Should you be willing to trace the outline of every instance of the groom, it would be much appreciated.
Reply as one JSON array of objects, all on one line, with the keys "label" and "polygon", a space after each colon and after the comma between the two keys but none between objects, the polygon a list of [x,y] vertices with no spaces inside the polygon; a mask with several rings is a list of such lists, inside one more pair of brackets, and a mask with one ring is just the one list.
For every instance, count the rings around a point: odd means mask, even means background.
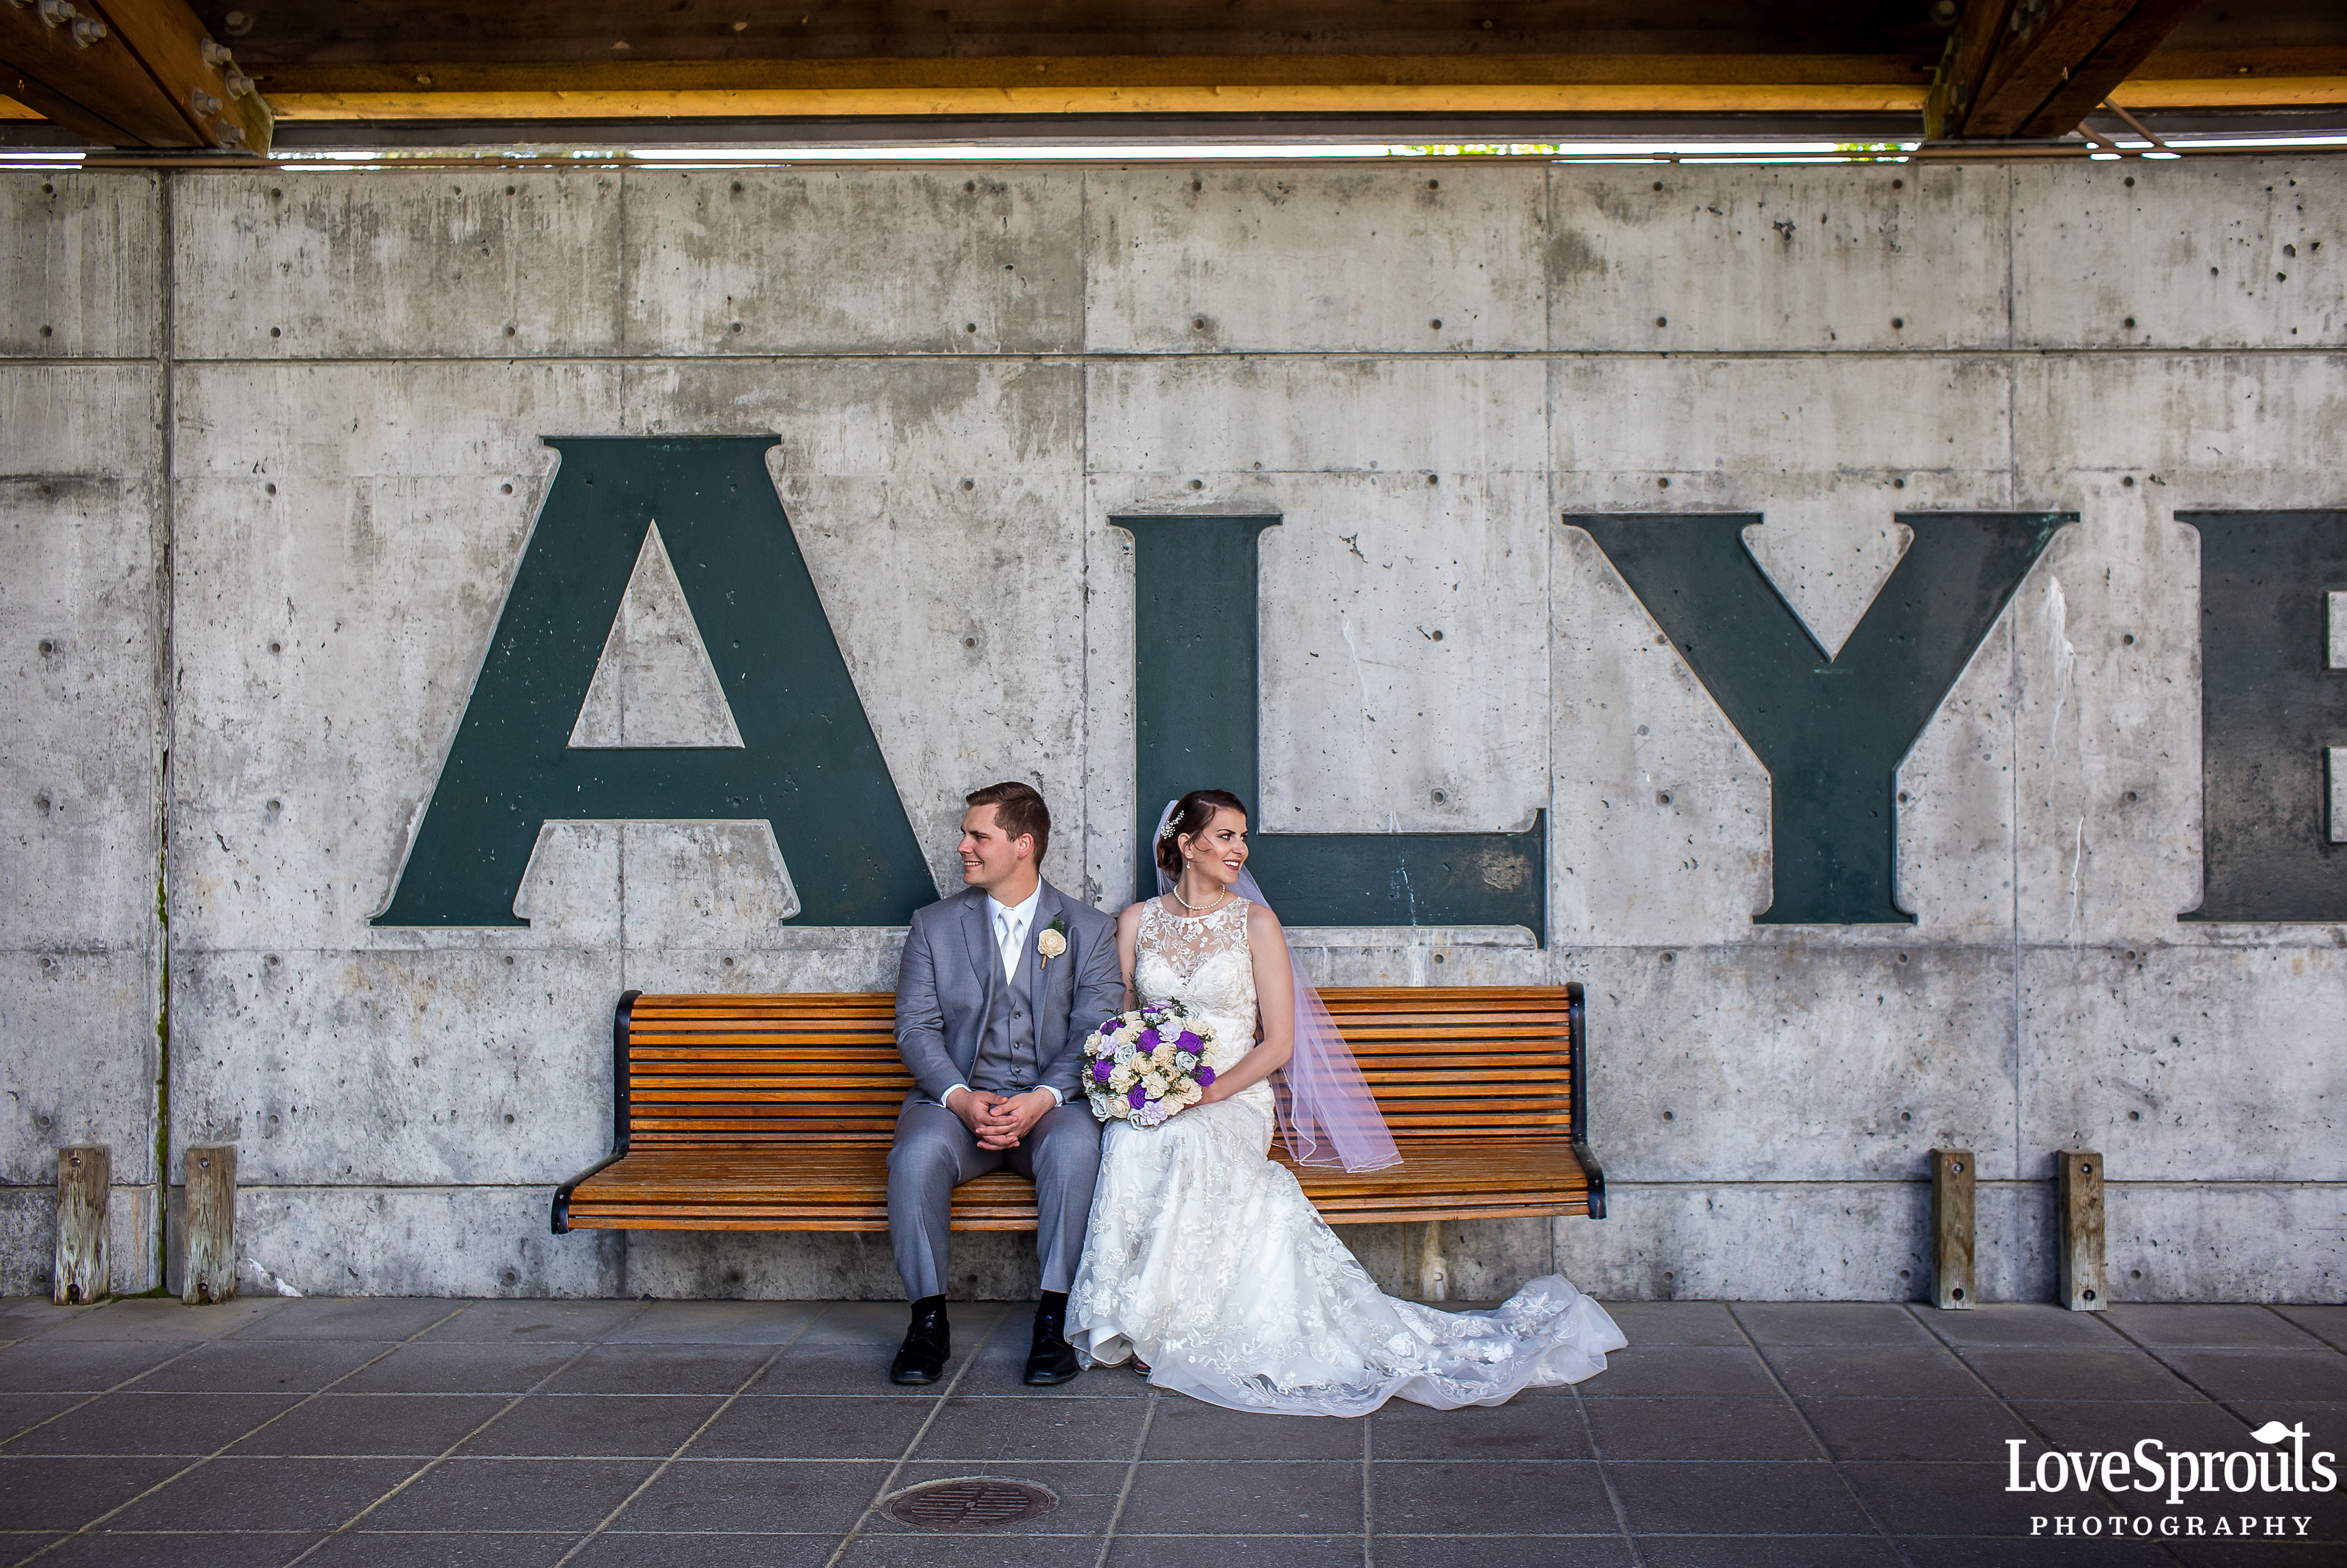
[{"label": "groom", "polygon": [[899,1385],[936,1382],[950,1352],[946,1301],[952,1188],[1006,1165],[1036,1184],[1042,1294],[1023,1380],[1035,1387],[1067,1382],[1081,1369],[1064,1332],[1067,1295],[1078,1266],[1100,1155],[1100,1127],[1078,1085],[1083,1037],[1122,1007],[1123,987],[1112,919],[1041,881],[1038,867],[1050,840],[1050,815],[1039,792],[1020,782],[993,784],[968,795],[959,851],[967,889],[914,914],[904,949],[895,1009],[897,1047],[916,1082],[900,1112],[889,1157],[888,1210],[894,1255],[911,1302],[911,1325],[889,1372]]}]

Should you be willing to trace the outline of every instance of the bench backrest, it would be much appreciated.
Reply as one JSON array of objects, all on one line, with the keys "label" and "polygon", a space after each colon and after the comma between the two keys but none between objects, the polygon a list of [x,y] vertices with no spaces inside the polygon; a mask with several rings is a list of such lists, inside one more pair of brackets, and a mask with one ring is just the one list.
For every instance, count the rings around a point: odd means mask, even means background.
[{"label": "bench backrest", "polygon": [[[651,995],[630,992],[621,999],[615,1021],[615,1131],[623,1147],[704,1143],[887,1143],[910,1079],[896,1051],[891,993],[797,993],[776,995]],[[1397,1141],[1496,1132],[1577,1137],[1582,992],[1578,985],[1560,988],[1362,988],[1323,990],[1322,999],[1348,1042]]]}]

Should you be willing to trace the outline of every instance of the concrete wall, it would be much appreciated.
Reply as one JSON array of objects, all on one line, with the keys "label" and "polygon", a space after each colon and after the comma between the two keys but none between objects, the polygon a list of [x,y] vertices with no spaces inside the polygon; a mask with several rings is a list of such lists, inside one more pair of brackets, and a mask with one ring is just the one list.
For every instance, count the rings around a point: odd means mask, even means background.
[{"label": "concrete wall", "polygon": [[[764,828],[664,823],[552,825],[540,839],[512,931],[373,929],[455,730],[554,465],[544,435],[774,433],[771,469],[904,801],[945,886],[961,792],[999,775],[1034,778],[1058,808],[1049,874],[1112,904],[1133,856],[1132,554],[1112,515],[1204,509],[1279,514],[1262,543],[1264,825],[1290,830],[1501,830],[1551,813],[1551,947],[1514,931],[1378,929],[1300,933],[1328,982],[1587,983],[1594,1142],[1612,1180],[1612,1218],[1460,1227],[1453,1288],[1490,1296],[1554,1265],[1601,1296],[1906,1298],[1924,1290],[1925,1151],[1977,1151],[1984,1296],[2047,1296],[2053,1151],[2094,1146],[2109,1164],[2112,1290],[2120,1299],[2339,1299],[2347,1293],[2347,926],[2191,926],[2201,873],[2198,547],[2178,510],[2347,506],[2335,436],[2347,417],[2346,163],[2319,160],[1992,168],[1603,169],[1527,165],[878,171],[63,174],[0,176],[0,1289],[44,1287],[55,1144],[112,1143],[133,1287],[155,1271],[159,1143],[236,1142],[253,1272],[312,1293],[894,1295],[882,1238],[548,1235],[548,1193],[609,1147],[609,1009],[620,989],[885,988],[896,934],[797,928]],[[1911,927],[1769,927],[1768,776],[1571,514],[1604,510],[1758,511],[1752,549],[1829,643],[1860,614],[1901,548],[1897,509],[2074,510],[1904,764],[1897,880]],[[1032,1280],[1013,1238],[964,1237],[964,1288],[1016,1294]],[[1381,1275],[1404,1273],[1402,1235],[1354,1236]]]}]

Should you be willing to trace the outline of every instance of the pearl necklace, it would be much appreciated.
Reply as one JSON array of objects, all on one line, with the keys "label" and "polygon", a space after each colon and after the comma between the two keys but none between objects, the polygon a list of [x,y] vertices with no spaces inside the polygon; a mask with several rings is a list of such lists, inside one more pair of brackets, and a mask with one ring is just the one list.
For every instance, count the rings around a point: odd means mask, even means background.
[{"label": "pearl necklace", "polygon": [[1205,913],[1218,907],[1228,899],[1230,890],[1225,887],[1214,902],[1206,906],[1193,905],[1180,895],[1178,878],[1172,888],[1172,895],[1184,908],[1194,914]]}]

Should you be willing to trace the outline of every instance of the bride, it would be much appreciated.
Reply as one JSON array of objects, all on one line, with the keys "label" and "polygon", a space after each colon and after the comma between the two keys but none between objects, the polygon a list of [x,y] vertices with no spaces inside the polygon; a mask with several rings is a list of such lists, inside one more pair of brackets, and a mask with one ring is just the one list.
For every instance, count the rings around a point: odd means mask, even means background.
[{"label": "bride", "polygon": [[1576,1382],[1604,1369],[1604,1354],[1627,1343],[1605,1311],[1557,1275],[1532,1281],[1494,1311],[1450,1313],[1384,1295],[1310,1204],[1291,1173],[1266,1157],[1276,1122],[1298,1162],[1364,1170],[1399,1162],[1369,1093],[1248,874],[1245,809],[1230,793],[1194,791],[1168,806],[1155,844],[1162,895],[1124,910],[1117,928],[1130,1008],[1178,999],[1213,1028],[1212,1080],[1199,1103],[1153,1128],[1108,1122],[1083,1253],[1067,1309],[1070,1338],[1087,1365],[1134,1361],[1154,1385],[1239,1410],[1356,1417],[1396,1397],[1439,1408],[1501,1404],[1524,1388]]}]

